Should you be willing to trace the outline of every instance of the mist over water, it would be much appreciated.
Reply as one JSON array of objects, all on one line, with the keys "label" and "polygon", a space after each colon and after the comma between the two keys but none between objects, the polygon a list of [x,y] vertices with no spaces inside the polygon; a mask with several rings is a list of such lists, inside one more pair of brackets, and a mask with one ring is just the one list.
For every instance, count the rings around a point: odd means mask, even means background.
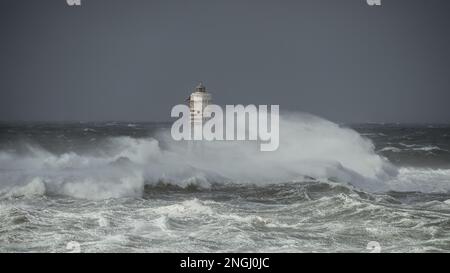
[{"label": "mist over water", "polygon": [[450,177],[450,127],[444,126],[359,125],[351,129],[311,115],[299,113],[288,113],[280,116],[280,146],[276,152],[261,152],[256,141],[184,142],[171,140],[170,124],[150,123],[88,123],[54,124],[36,123],[2,124],[0,134],[0,220],[3,224],[0,230],[0,251],[66,251],[65,244],[74,240],[81,243],[83,251],[364,251],[368,241],[380,241],[387,251],[448,251],[448,225]]}]

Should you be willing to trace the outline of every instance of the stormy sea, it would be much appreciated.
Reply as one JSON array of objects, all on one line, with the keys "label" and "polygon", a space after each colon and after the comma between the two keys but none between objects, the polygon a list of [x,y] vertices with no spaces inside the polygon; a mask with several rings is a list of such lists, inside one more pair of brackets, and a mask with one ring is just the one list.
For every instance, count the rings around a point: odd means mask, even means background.
[{"label": "stormy sea", "polygon": [[375,252],[450,252],[450,125],[428,124],[338,124],[306,114],[288,114],[280,118],[280,146],[276,152],[261,152],[256,142],[176,142],[170,136],[170,123],[86,122],[47,123],[43,122],[0,122],[0,252]]}]

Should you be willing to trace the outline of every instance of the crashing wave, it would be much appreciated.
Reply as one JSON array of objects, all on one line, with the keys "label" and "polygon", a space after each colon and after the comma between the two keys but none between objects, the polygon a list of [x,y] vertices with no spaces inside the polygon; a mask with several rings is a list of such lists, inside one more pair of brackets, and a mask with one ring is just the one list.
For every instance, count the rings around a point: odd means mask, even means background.
[{"label": "crashing wave", "polygon": [[115,137],[109,138],[102,153],[92,155],[79,153],[72,151],[61,154],[54,154],[39,147],[29,145],[27,153],[0,152],[0,159],[2,188],[26,184],[38,178],[45,186],[45,190],[52,193],[61,194],[79,198],[96,199],[141,196],[145,184],[153,185],[162,181],[183,187],[196,186],[208,188],[213,183],[248,183],[260,185],[297,181],[310,177],[323,181],[335,181],[350,184],[369,191],[377,191],[386,189],[385,181],[395,176],[397,171],[387,160],[375,152],[373,143],[355,131],[314,116],[303,114],[285,114],[280,116],[280,145],[278,150],[273,152],[260,152],[256,142],[223,141],[194,143],[176,142],[170,136],[168,130],[164,130],[150,138]]}]

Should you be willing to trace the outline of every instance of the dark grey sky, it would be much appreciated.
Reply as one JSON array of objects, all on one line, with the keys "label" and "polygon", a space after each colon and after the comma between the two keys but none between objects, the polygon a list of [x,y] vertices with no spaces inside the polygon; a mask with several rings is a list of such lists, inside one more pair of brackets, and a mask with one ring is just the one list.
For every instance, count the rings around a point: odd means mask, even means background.
[{"label": "dark grey sky", "polygon": [[199,80],[203,81],[213,94],[214,102],[218,104],[280,104],[280,110],[297,110],[313,113],[335,121],[352,122],[450,122],[450,0],[382,0],[382,7],[369,7],[364,0],[297,0],[287,1],[205,0],[155,1],[121,0],[82,0],[82,7],[69,7],[64,0],[0,0],[0,120],[139,120],[143,121],[168,120],[171,107],[182,102]]}]

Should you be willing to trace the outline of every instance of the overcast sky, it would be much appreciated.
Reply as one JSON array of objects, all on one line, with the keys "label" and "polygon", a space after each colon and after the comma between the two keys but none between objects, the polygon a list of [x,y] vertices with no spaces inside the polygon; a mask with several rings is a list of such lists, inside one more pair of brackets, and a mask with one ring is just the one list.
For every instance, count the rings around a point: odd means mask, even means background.
[{"label": "overcast sky", "polygon": [[382,7],[369,7],[364,0],[294,0],[290,1],[202,0],[159,1],[119,0],[82,0],[81,7],[69,7],[64,0],[0,0],[0,120],[111,120],[168,121],[172,106],[183,102],[198,82],[202,80],[212,93],[215,104],[280,104],[280,109],[308,112],[339,122],[450,122],[450,0],[382,0]]}]

